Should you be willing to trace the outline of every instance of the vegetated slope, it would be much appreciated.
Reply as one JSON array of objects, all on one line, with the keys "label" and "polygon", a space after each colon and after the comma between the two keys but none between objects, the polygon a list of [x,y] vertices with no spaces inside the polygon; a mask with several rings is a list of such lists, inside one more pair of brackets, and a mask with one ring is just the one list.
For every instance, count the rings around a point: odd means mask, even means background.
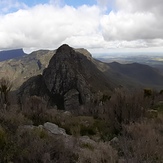
[{"label": "vegetated slope", "polygon": [[20,85],[28,79],[36,75],[41,74],[44,69],[48,66],[49,61],[54,53],[56,53],[52,50],[53,51],[45,50],[41,50],[33,52],[31,54],[21,57],[5,61],[1,62],[0,63],[0,78],[5,77],[9,77],[9,78],[13,83],[14,90],[15,89],[19,88]]},{"label": "vegetated slope", "polygon": [[158,70],[147,65],[145,65],[137,63],[126,64],[122,64],[115,62],[111,62],[113,63],[108,63],[109,67],[115,71],[128,77],[132,80],[136,82],[140,83],[144,86],[159,87],[163,87],[163,76]]},{"label": "vegetated slope", "polygon": [[[20,89],[20,93],[21,97],[25,96],[34,95],[38,95],[42,96],[42,94],[46,98],[52,103],[57,105],[59,109],[64,109],[77,108],[81,105],[87,104],[94,101],[101,92],[109,93],[114,87],[110,81],[110,79],[106,77],[88,57],[76,51],[72,48],[67,45],[63,45],[58,48],[55,55],[51,59],[48,66],[44,71],[42,75],[37,76],[34,80],[28,80],[22,85]],[[40,90],[36,90],[36,87],[43,89],[37,85],[43,85],[47,87],[43,91],[45,92],[40,92]],[[40,83],[37,82],[40,77]]]},{"label": "vegetated slope", "polygon": [[0,62],[3,61],[16,58],[21,57],[26,55],[22,49],[13,49],[15,50],[10,50],[0,51]]},{"label": "vegetated slope", "polygon": [[[56,50],[39,50],[31,53],[31,54],[16,58],[0,62],[0,78],[4,77],[8,77],[14,84],[13,85],[13,89],[17,89],[27,80],[32,77],[37,75],[42,74],[43,70],[47,67],[52,56],[55,54]],[[79,52],[85,55],[89,59],[91,59],[92,58],[90,53],[86,50],[82,48],[78,49],[75,49],[75,51]]]}]

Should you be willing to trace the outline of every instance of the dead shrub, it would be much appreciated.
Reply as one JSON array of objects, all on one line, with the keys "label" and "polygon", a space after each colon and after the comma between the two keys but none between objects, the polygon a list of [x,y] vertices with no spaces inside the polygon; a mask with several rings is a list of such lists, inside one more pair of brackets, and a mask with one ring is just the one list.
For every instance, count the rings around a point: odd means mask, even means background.
[{"label": "dead shrub", "polygon": [[32,122],[24,116],[17,105],[12,106],[12,105],[7,109],[9,110],[1,110],[0,113],[0,122],[3,127],[7,129],[5,130],[7,130],[12,133],[15,133],[18,127],[22,125],[27,125],[32,124]]},{"label": "dead shrub", "polygon": [[45,122],[44,117],[44,115],[47,109],[47,103],[40,97],[36,96],[32,96],[28,98],[27,98],[23,107],[22,111],[25,116],[33,121],[35,125],[37,125],[41,124]]},{"label": "dead shrub", "polygon": [[77,163],[116,163],[118,159],[117,154],[117,152],[107,143],[99,142],[92,150],[92,145],[91,148],[87,144],[87,148],[82,148],[79,154],[79,159]]},{"label": "dead shrub", "polygon": [[99,108],[100,109],[102,110],[103,114],[99,114],[101,115],[98,117],[102,117],[106,122],[109,122],[111,132],[117,134],[121,131],[122,127],[122,124],[129,124],[130,122],[134,122],[144,117],[146,112],[146,109],[147,111],[149,107],[149,103],[148,99],[144,99],[144,97],[143,92],[134,91],[130,91],[122,88],[115,89],[115,92],[113,93],[111,98],[109,102]]},{"label": "dead shrub", "polygon": [[[123,156],[126,160],[126,162],[128,161],[133,163],[142,162],[154,163],[159,163],[163,161],[162,150],[163,152],[163,134],[161,134],[159,130],[155,126],[157,125],[156,121],[149,120],[147,121],[143,121],[139,123],[133,123],[124,127],[122,136],[120,138],[120,144],[123,155]],[[160,123],[162,130],[163,128],[163,123],[161,125]]]},{"label": "dead shrub", "polygon": [[67,163],[74,163],[77,161],[78,157],[75,153],[74,155],[72,148],[71,150],[66,148],[65,147],[62,138],[55,137],[51,135],[50,135],[45,131],[39,128],[35,128],[31,129],[31,128],[20,127],[16,132],[14,135],[7,133],[7,137],[5,134],[5,138],[1,136],[2,135],[0,130],[0,136],[1,145],[6,144],[0,150],[0,162],[4,162],[25,163],[33,163],[31,162],[40,163],[44,163],[48,161],[52,163],[58,163],[62,162]]}]

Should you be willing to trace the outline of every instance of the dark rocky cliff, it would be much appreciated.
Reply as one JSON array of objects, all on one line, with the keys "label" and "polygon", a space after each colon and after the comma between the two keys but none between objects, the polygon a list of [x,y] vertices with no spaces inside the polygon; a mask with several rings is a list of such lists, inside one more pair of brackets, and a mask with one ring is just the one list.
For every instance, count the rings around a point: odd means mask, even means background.
[{"label": "dark rocky cliff", "polygon": [[28,80],[21,86],[19,94],[22,96],[20,97],[34,95],[42,96],[46,97],[51,104],[55,104],[60,109],[64,109],[68,110],[77,108],[81,105],[85,105],[94,101],[96,95],[100,92],[102,92],[110,89],[109,81],[104,75],[91,60],[88,59],[88,57],[76,51],[72,48],[67,45],[63,45],[58,48],[55,55],[51,59],[47,68],[43,72],[43,74],[36,77],[32,79]]}]

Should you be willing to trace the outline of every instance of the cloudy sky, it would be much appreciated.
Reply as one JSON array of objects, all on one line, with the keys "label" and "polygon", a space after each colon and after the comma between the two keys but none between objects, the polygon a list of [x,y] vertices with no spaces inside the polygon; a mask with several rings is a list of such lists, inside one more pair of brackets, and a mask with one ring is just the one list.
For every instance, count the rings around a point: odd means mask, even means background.
[{"label": "cloudy sky", "polygon": [[82,47],[86,48],[94,53],[112,52],[139,51],[148,51],[163,52],[163,0],[0,0],[0,50],[9,49],[22,48],[27,52],[38,49],[55,49],[62,44],[66,43],[75,48]]}]

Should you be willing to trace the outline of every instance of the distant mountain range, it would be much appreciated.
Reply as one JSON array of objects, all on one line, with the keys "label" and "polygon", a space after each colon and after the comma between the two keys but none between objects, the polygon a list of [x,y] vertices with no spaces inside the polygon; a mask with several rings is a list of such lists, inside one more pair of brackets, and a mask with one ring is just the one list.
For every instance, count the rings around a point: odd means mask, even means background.
[{"label": "distant mountain range", "polygon": [[102,55],[98,58],[97,59],[103,62],[109,63],[113,62],[117,62],[123,64],[124,64],[135,63],[133,62],[138,63],[148,65],[152,67],[157,68],[163,75],[163,54],[161,53],[133,53],[129,54],[131,53],[126,53],[122,54],[118,53],[120,54],[110,54]]},{"label": "distant mountain range", "polygon": [[108,64],[110,67],[110,68],[117,72],[126,76],[131,79],[131,80],[135,82],[140,83],[144,86],[151,87],[156,87],[154,88],[160,87],[160,89],[163,85],[163,76],[158,69],[151,67],[150,66],[138,63],[122,64],[121,64],[117,62],[108,63]]},{"label": "distant mountain range", "polygon": [[16,58],[25,56],[26,55],[22,49],[14,49],[16,50],[12,50],[0,51],[0,62],[3,61]]}]

